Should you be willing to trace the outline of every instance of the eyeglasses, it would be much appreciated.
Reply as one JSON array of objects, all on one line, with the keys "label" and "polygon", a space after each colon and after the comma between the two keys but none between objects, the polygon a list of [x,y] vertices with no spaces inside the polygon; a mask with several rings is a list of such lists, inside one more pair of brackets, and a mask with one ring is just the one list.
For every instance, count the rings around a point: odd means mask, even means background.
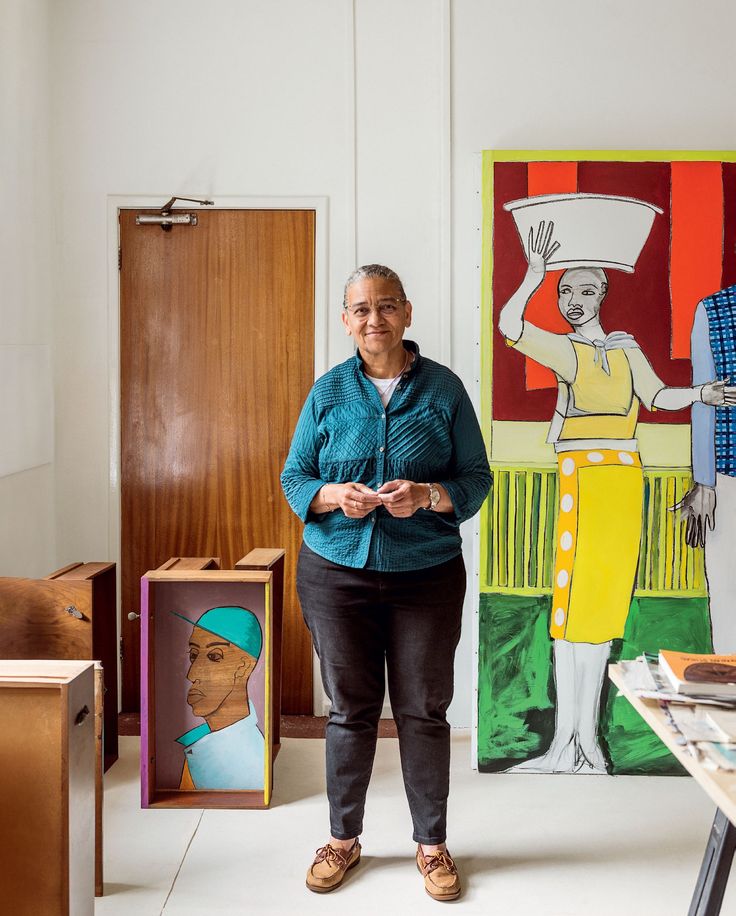
[{"label": "eyeglasses", "polygon": [[373,307],[364,303],[360,303],[354,306],[349,306],[345,305],[345,310],[358,319],[366,319],[373,310],[377,311],[383,317],[388,318],[394,316],[402,305],[407,301],[404,299],[386,298],[381,300]]}]

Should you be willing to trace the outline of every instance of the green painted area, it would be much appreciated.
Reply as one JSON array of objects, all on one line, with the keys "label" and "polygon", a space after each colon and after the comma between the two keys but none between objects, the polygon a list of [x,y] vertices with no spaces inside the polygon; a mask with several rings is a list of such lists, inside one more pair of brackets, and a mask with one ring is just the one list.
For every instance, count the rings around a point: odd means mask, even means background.
[{"label": "green painted area", "polygon": [[[551,741],[554,728],[555,693],[552,666],[553,644],[548,632],[551,597],[485,593],[480,595],[478,707],[478,765],[482,772],[496,772],[544,752]],[[623,639],[614,641],[610,662],[637,657],[641,652],[656,653],[662,647],[683,651],[712,652],[707,599],[702,597],[684,598],[637,597],[633,599]],[[679,775],[684,772],[625,698],[617,697],[607,681],[603,690],[600,732],[611,774]]]}]

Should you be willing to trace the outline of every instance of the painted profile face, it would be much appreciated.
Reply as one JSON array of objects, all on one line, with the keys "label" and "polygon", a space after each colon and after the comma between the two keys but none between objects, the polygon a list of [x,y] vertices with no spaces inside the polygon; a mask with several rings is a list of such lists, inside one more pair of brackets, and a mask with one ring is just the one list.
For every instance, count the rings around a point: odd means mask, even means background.
[{"label": "painted profile face", "polygon": [[193,684],[187,695],[187,701],[195,715],[203,718],[215,713],[230,695],[235,691],[243,692],[243,699],[246,703],[245,686],[257,663],[257,659],[221,637],[194,625],[189,643],[190,666],[186,678]]},{"label": "painted profile face", "polygon": [[375,356],[389,353],[401,343],[405,329],[411,325],[412,306],[410,302],[403,300],[395,282],[383,277],[370,277],[356,281],[347,289],[346,306],[342,313],[342,320],[348,334],[354,337],[362,355]]},{"label": "painted profile face", "polygon": [[603,301],[606,295],[608,286],[605,272],[599,268],[573,268],[565,272],[560,279],[558,286],[558,307],[563,317],[575,328],[585,324],[591,320],[597,318]]}]

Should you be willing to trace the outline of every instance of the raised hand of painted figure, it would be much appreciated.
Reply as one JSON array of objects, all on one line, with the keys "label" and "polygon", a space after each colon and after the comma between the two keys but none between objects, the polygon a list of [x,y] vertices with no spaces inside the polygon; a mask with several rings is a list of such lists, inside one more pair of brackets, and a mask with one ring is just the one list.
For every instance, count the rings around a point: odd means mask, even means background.
[{"label": "raised hand of painted figure", "polygon": [[540,276],[539,284],[545,275],[547,263],[560,247],[560,243],[553,240],[554,226],[554,221],[540,221],[535,231],[533,227],[529,230],[527,249],[527,257],[530,271]]},{"label": "raised hand of painted figure", "polygon": [[702,402],[710,406],[736,406],[736,386],[728,386],[726,383],[731,379],[727,379],[720,381],[714,381],[703,385],[701,391],[701,398]]},{"label": "raised hand of painted figure", "polygon": [[713,530],[715,526],[716,492],[715,488],[696,483],[672,509],[680,510],[682,518],[686,521],[686,543],[692,547],[705,547],[706,531],[708,527]]},{"label": "raised hand of painted figure", "polygon": [[524,312],[529,301],[544,280],[548,262],[561,246],[554,239],[554,222],[541,220],[537,226],[530,229],[527,241],[526,252],[528,267],[521,284],[501,310],[498,325],[500,332],[510,341],[517,341],[522,333]]}]

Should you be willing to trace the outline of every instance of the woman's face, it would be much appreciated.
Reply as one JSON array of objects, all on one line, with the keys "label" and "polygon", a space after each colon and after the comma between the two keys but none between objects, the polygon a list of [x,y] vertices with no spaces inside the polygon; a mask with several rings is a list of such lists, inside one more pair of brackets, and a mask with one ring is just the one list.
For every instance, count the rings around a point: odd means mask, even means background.
[{"label": "woman's face", "polygon": [[359,280],[348,288],[346,306],[342,313],[342,320],[349,335],[354,337],[362,355],[372,357],[386,355],[401,345],[404,332],[411,323],[412,306],[409,301],[402,302],[400,292],[394,282],[382,277],[372,277]]},{"label": "woman's face", "polygon": [[574,327],[578,327],[597,317],[607,290],[607,285],[600,272],[583,268],[575,268],[565,272],[561,278],[558,288],[558,307],[563,317]]}]

